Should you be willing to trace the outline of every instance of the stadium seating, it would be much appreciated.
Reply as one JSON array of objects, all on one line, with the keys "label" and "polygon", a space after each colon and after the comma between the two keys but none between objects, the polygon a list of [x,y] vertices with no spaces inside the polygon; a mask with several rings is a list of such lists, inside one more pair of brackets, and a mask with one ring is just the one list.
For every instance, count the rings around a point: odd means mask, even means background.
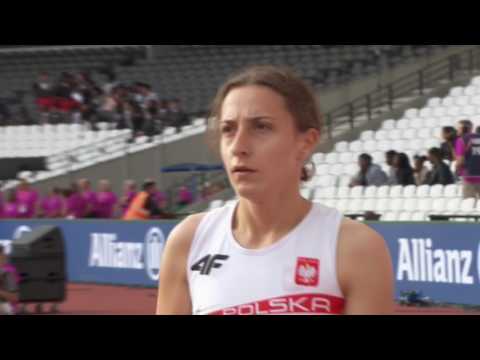
[{"label": "stadium seating", "polygon": [[[317,164],[317,169],[323,169],[323,164],[333,164],[339,159],[343,166],[355,167],[358,172],[357,158],[352,155],[352,151],[358,152],[363,151],[373,155],[374,162],[386,168],[385,152],[389,150],[406,153],[410,155],[425,155],[430,148],[439,146],[441,142],[441,127],[446,126],[455,126],[460,116],[467,116],[473,120],[476,126],[480,126],[480,86],[480,77],[475,77],[467,87],[453,87],[445,99],[431,98],[423,109],[410,109],[405,112],[403,118],[397,120],[391,119],[384,121],[380,131],[366,131],[361,134],[359,139],[349,143],[343,142],[336,144],[334,153],[326,154],[316,154]],[[313,201],[324,203],[328,200],[331,205],[343,210],[346,214],[358,212],[358,200],[363,199],[365,203],[364,210],[374,209],[383,215],[382,219],[386,221],[423,221],[431,214],[458,214],[465,215],[478,213],[480,206],[474,199],[462,199],[462,192],[459,184],[445,186],[437,185],[431,187],[426,185],[422,186],[393,187],[383,186],[378,188],[370,187],[349,192],[340,188],[340,177],[334,173],[330,172],[331,176],[335,177],[333,184],[339,189],[340,195],[325,197],[321,191],[316,190]]]},{"label": "stadium seating", "polygon": [[91,131],[79,124],[71,124],[23,126],[12,126],[0,127],[0,158],[38,156],[47,158],[47,166],[50,171],[33,174],[29,172],[23,172],[20,176],[26,176],[34,182],[65,174],[69,171],[75,171],[130,154],[138,152],[161,144],[170,143],[197,134],[204,133],[206,129],[205,119],[197,119],[192,126],[186,127],[178,134],[174,128],[167,128],[162,135],[156,136],[150,143],[147,137],[136,138],[134,143],[130,143],[132,136],[131,130],[109,130],[111,125],[104,123],[99,124],[100,131]]}]

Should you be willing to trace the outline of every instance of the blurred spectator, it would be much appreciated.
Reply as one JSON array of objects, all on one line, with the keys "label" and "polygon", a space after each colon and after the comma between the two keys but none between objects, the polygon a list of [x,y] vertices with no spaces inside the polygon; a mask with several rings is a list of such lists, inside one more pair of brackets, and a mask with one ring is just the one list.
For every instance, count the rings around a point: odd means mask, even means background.
[{"label": "blurred spectator", "polygon": [[111,219],[114,217],[114,213],[115,207],[118,201],[116,194],[112,192],[111,187],[111,183],[107,180],[101,180],[99,183],[99,190],[96,195],[95,214],[96,218],[105,219]]},{"label": "blurred spectator", "polygon": [[56,108],[65,114],[67,114],[74,110],[78,109],[80,107],[80,103],[78,99],[73,98],[74,93],[74,89],[76,85],[76,81],[73,75],[64,71],[60,76],[60,80],[57,86],[55,91],[57,98]]},{"label": "blurred spectator", "polygon": [[101,122],[113,123],[117,123],[119,116],[121,102],[120,95],[120,91],[118,87],[114,87],[111,92],[107,93],[103,100],[103,101],[98,112],[98,121]]},{"label": "blurred spectator", "polygon": [[65,201],[62,195],[61,189],[57,187],[54,187],[49,195],[42,200],[41,205],[41,217],[51,219],[62,218],[64,214],[65,208]]},{"label": "blurred spectator", "polygon": [[418,186],[424,185],[428,181],[429,171],[427,167],[426,168],[425,163],[428,159],[424,156],[415,156],[414,159],[414,166],[413,173],[414,171],[415,184]]},{"label": "blurred spectator", "polygon": [[139,84],[138,90],[141,95],[141,100],[140,104],[142,108],[142,109],[146,110],[149,108],[154,107],[158,108],[158,96],[154,91],[153,93],[152,87],[148,84]]},{"label": "blurred spectator", "polygon": [[141,82],[136,82],[130,87],[131,99],[132,100],[136,102],[138,104],[143,104],[144,98],[142,91],[142,89],[141,89],[143,85]]},{"label": "blurred spectator", "polygon": [[96,194],[91,188],[91,182],[87,179],[82,179],[78,181],[78,188],[82,197],[85,201],[85,209],[84,218],[95,218],[96,198]]},{"label": "blurred spectator", "polygon": [[18,290],[19,277],[16,270],[14,266],[8,263],[8,259],[4,247],[0,245],[0,315],[15,315],[15,311],[16,305],[19,300]]},{"label": "blurred spectator", "polygon": [[458,130],[458,137],[455,148],[457,161],[456,165],[457,175],[463,178],[463,198],[480,198],[480,135],[473,133],[473,125],[471,121],[467,120],[459,121]]},{"label": "blurred spectator", "polygon": [[80,192],[78,185],[76,183],[72,183],[70,189],[65,190],[64,195],[66,199],[66,208],[65,217],[72,219],[80,219],[85,217],[87,205],[87,201],[84,198]]},{"label": "blurred spectator", "polygon": [[454,184],[455,180],[453,175],[449,167],[442,159],[443,155],[441,149],[437,148],[431,148],[428,153],[428,160],[432,163],[433,167],[432,171],[429,174],[426,184],[431,186],[436,185],[447,185]]},{"label": "blurred spectator", "polygon": [[0,186],[0,220],[3,216],[3,214],[4,202],[5,202],[2,190],[1,189],[1,183]]},{"label": "blurred spectator", "polygon": [[133,107],[131,103],[132,101],[122,102],[124,101],[119,101],[115,109],[115,114],[110,114],[110,120],[116,119],[115,120],[116,129],[120,130],[127,129],[133,129]]},{"label": "blurred spectator", "polygon": [[396,184],[399,185],[406,186],[411,185],[415,185],[414,173],[410,163],[410,161],[407,155],[403,153],[400,153],[395,156],[394,161],[394,165],[396,172],[397,180]]},{"label": "blurred spectator", "polygon": [[80,120],[90,123],[92,129],[96,129],[96,123],[95,125],[96,115],[97,111],[100,104],[96,98],[102,97],[102,91],[90,77],[89,73],[82,72],[77,75],[76,80],[76,87],[72,96],[79,102],[80,106],[79,108]]},{"label": "blurred spectator", "polygon": [[33,91],[36,98],[36,102],[38,109],[41,114],[43,118],[42,123],[48,122],[48,116],[51,110],[55,108],[56,104],[55,93],[54,94],[55,89],[49,77],[49,73],[44,72],[39,75],[37,81],[33,85]]},{"label": "blurred spectator", "polygon": [[157,99],[150,98],[152,99],[146,101],[145,105],[144,114],[145,122],[144,120],[143,130],[144,134],[151,137],[155,135],[160,134],[163,130],[164,125],[160,117],[159,112],[159,104]]},{"label": "blurred spectator", "polygon": [[387,185],[394,186],[392,185],[397,185],[397,178],[396,169],[394,166],[394,160],[397,155],[397,152],[393,150],[386,152],[386,163],[389,167],[389,171],[388,176]]},{"label": "blurred spectator", "polygon": [[174,99],[169,102],[168,109],[167,122],[168,126],[177,128],[177,131],[180,131],[182,127],[190,124],[190,121],[186,113],[182,110],[180,101],[178,99]]},{"label": "blurred spectator", "polygon": [[156,190],[153,196],[154,196],[155,201],[159,208],[159,209],[163,210],[166,209],[167,205],[168,205],[168,201],[167,197],[165,193],[159,190]]},{"label": "blurred spectator", "polygon": [[167,100],[161,100],[159,104],[158,115],[158,117],[164,127],[169,126],[168,120],[169,116],[169,105]]},{"label": "blurred spectator", "polygon": [[441,151],[442,159],[451,162],[455,161],[455,146],[457,139],[457,132],[455,128],[450,126],[442,128],[442,138],[444,141],[440,146]]},{"label": "blurred spectator", "polygon": [[208,181],[204,183],[202,187],[202,199],[204,199],[204,200],[209,198],[213,195],[215,194],[215,189],[213,185],[209,182]]},{"label": "blurred spectator", "polygon": [[123,219],[127,221],[144,220],[148,220],[162,215],[162,212],[159,208],[155,199],[154,195],[156,191],[156,183],[152,180],[147,180],[144,184],[142,188],[142,192],[136,195],[136,196],[130,205]]},{"label": "blurred spectator", "polygon": [[194,201],[192,192],[190,191],[188,187],[184,186],[183,186],[179,188],[178,199],[178,200],[177,204],[180,206],[187,206],[193,203],[193,201]]},{"label": "blurred spectator", "polygon": [[156,116],[157,115],[147,114],[145,118],[144,117],[143,127],[141,133],[147,136],[151,139],[152,137],[161,133],[162,129],[161,124]]},{"label": "blurred spectator", "polygon": [[8,124],[11,120],[12,116],[12,114],[5,99],[0,98],[0,126],[4,126]]},{"label": "blurred spectator", "polygon": [[26,180],[22,179],[17,187],[16,195],[18,207],[17,209],[19,218],[23,218],[28,219],[33,218],[36,214],[38,198],[38,192],[30,187],[30,184]]},{"label": "blurred spectator", "polygon": [[362,154],[359,158],[359,164],[360,170],[358,174],[353,178],[350,187],[361,186],[379,186],[386,185],[387,181],[387,176],[380,166],[373,164],[373,160],[371,156],[367,154]]},{"label": "blurred spectator", "polygon": [[[135,136],[143,134],[143,128],[145,119],[141,108],[139,104],[132,100],[126,101],[123,105],[123,117],[124,123],[126,128],[130,128]],[[124,128],[123,126],[119,128]]]},{"label": "blurred spectator", "polygon": [[131,180],[129,180],[124,183],[123,194],[123,195],[120,202],[120,207],[122,216],[124,216],[125,215],[128,208],[133,200],[137,194],[137,189],[135,182]]},{"label": "blurred spectator", "polygon": [[3,218],[6,219],[17,219],[19,216],[17,199],[15,190],[10,190],[7,195],[7,197],[4,204],[3,211]]},{"label": "blurred spectator", "polygon": [[107,77],[107,83],[103,85],[102,89],[105,94],[109,94],[113,91],[111,90],[118,85],[117,80],[117,76],[114,69],[114,65],[112,64],[106,64],[106,65],[99,68],[97,70],[98,73],[103,75]]}]

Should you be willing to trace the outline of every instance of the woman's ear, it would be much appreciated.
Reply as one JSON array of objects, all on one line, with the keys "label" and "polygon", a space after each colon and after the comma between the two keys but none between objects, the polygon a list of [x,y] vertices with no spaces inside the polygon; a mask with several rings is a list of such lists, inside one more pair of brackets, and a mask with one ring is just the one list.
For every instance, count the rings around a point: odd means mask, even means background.
[{"label": "woman's ear", "polygon": [[305,161],[311,156],[318,144],[320,140],[320,132],[316,129],[311,128],[306,132],[301,134],[301,145],[299,153],[299,160]]}]

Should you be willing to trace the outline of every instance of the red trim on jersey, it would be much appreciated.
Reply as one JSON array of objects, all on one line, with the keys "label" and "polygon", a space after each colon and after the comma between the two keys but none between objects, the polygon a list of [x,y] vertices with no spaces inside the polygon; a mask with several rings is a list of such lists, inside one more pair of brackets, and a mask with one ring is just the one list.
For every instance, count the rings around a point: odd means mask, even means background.
[{"label": "red trim on jersey", "polygon": [[220,310],[209,314],[215,316],[240,315],[291,315],[295,314],[302,315],[342,315],[345,305],[344,299],[332,296],[320,294],[302,294],[300,295],[294,295],[264,300]]}]

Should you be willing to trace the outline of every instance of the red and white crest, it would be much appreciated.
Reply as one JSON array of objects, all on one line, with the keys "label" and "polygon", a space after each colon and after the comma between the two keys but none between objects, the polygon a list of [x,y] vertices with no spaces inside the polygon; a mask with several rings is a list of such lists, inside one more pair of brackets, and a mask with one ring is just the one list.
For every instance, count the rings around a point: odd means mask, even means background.
[{"label": "red and white crest", "polygon": [[298,258],[296,270],[296,274],[295,281],[297,285],[315,287],[319,285],[320,271],[320,265],[319,260],[315,259],[302,258]]}]

